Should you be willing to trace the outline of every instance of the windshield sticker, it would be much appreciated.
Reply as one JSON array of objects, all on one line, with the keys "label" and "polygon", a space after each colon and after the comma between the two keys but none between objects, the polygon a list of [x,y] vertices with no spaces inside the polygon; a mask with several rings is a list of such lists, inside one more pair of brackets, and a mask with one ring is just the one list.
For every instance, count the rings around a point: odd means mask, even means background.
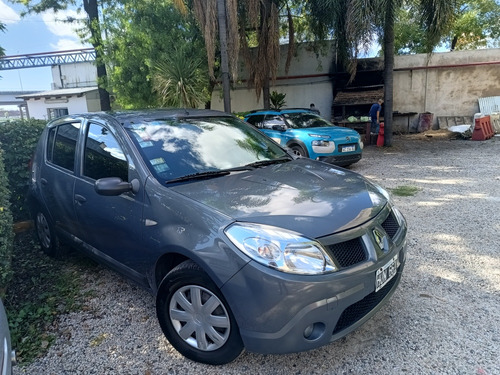
[{"label": "windshield sticker", "polygon": [[169,166],[167,164],[164,159],[165,158],[160,157],[160,158],[151,159],[150,162],[154,168],[157,173],[160,173],[165,172],[170,170]]}]

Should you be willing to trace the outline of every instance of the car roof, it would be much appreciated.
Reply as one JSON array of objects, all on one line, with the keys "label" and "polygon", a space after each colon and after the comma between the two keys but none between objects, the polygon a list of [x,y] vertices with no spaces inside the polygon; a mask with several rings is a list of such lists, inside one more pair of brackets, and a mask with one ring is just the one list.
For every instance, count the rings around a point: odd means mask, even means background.
[{"label": "car roof", "polygon": [[142,122],[145,121],[151,121],[169,119],[197,118],[220,117],[235,117],[231,114],[219,111],[202,109],[146,109],[144,110],[125,110],[101,112],[92,112],[68,115],[51,121],[51,123],[56,123],[65,122],[81,118],[92,119],[113,119],[124,125]]},{"label": "car roof", "polygon": [[308,108],[288,108],[284,109],[277,110],[271,109],[261,109],[253,110],[248,114],[246,115],[247,117],[252,115],[261,114],[273,114],[294,113],[302,113],[300,112],[317,113]]}]

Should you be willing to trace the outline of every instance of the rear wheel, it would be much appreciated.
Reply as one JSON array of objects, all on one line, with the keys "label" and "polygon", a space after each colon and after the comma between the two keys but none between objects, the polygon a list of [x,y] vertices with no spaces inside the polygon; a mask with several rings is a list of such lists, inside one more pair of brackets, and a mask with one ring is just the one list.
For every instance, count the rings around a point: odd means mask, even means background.
[{"label": "rear wheel", "polygon": [[41,247],[42,251],[46,254],[52,257],[57,257],[61,256],[61,250],[59,240],[55,233],[54,226],[49,217],[43,210],[37,208],[35,216],[35,229],[36,235]]},{"label": "rear wheel", "polygon": [[217,365],[229,363],[239,356],[243,349],[243,345],[237,324],[231,311],[221,292],[204,271],[195,263],[191,261],[185,261],[176,267],[166,275],[159,287],[156,304],[157,314],[161,327],[166,337],[175,349],[188,358],[195,361],[213,365]]}]

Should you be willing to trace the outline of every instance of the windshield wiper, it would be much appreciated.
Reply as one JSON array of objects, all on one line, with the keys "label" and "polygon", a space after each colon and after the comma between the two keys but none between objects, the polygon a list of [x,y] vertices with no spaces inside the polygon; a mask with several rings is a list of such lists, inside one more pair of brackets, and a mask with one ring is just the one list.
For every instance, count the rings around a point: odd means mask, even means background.
[{"label": "windshield wiper", "polygon": [[200,172],[192,174],[190,174],[182,176],[166,181],[167,184],[176,182],[192,180],[210,178],[222,176],[229,175],[231,172],[227,170],[221,170],[219,171],[212,171]]},{"label": "windshield wiper", "polygon": [[292,160],[290,157],[281,157],[281,158],[266,160],[257,161],[246,165],[246,167],[255,167],[255,168],[269,165],[276,164],[284,163],[288,162]]}]

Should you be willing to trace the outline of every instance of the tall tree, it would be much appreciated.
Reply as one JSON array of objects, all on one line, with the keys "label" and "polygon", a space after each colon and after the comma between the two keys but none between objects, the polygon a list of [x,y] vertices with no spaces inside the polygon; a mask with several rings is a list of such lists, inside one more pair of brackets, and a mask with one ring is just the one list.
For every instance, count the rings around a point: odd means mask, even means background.
[{"label": "tall tree", "polygon": [[[338,54],[341,61],[347,68],[353,78],[356,71],[356,61],[362,49],[368,47],[378,35],[383,42],[384,66],[384,98],[385,146],[392,146],[393,80],[394,59],[395,25],[396,14],[403,4],[402,0],[310,0],[309,4],[312,17],[315,21],[313,25],[317,35],[325,35],[332,29],[337,42]],[[456,0],[415,0],[424,30],[426,52],[431,52],[448,30],[455,13],[455,6]]]},{"label": "tall tree", "polygon": [[[282,0],[189,0],[185,3],[179,0],[174,0],[180,9],[191,9],[199,24],[204,37],[209,69],[212,78],[217,47],[219,47],[221,55],[225,55],[225,47],[227,43],[228,66],[232,81],[237,80],[238,62],[240,51],[245,58],[245,63],[250,74],[249,83],[255,86],[257,98],[262,94],[265,108],[269,108],[270,102],[269,98],[270,82],[276,78],[280,54],[280,14],[284,13],[288,26],[290,46],[294,46],[293,31],[293,19],[290,15],[290,10],[287,6],[288,1]],[[293,53],[289,53],[286,66],[288,67]],[[226,29],[223,36],[219,31]],[[225,5],[224,13],[220,10]],[[224,93],[226,97],[230,93]],[[225,27],[221,28],[222,23]]]},{"label": "tall tree", "polygon": [[[105,42],[106,58],[111,85],[118,105],[124,108],[139,108],[156,107],[160,105],[174,105],[169,100],[165,100],[164,95],[158,95],[159,91],[154,91],[154,77],[158,72],[157,65],[163,65],[161,71],[168,73],[164,63],[173,55],[178,55],[175,50],[182,50],[185,62],[198,61],[202,60],[204,64],[196,64],[196,71],[191,72],[183,68],[175,73],[179,79],[192,79],[192,74],[203,72],[205,79],[200,94],[206,99],[211,86],[209,81],[205,62],[206,57],[201,34],[192,17],[183,17],[170,1],[140,0],[127,0],[127,2],[118,2],[107,7],[103,12],[104,25],[107,35]],[[187,76],[179,76],[182,72]]]},{"label": "tall tree", "polygon": [[[111,109],[109,92],[107,90],[107,78],[106,67],[103,58],[104,52],[100,26],[98,5],[97,0],[82,0],[82,6],[87,15],[87,25],[90,36],[89,40],[96,52],[96,65],[99,89],[101,110],[109,110]],[[76,0],[70,0],[57,1],[51,0],[41,0],[37,2],[36,0],[13,0],[11,1],[25,5],[28,13],[41,13],[48,10],[52,10],[55,12],[62,10],[67,9],[68,5],[76,5]]]},{"label": "tall tree", "polygon": [[[500,1],[496,0],[458,0],[455,4],[455,16],[450,26],[449,30],[441,41],[442,46],[450,50],[466,50],[490,47],[496,47],[500,46]],[[397,54],[420,53],[426,52],[426,48],[424,35],[425,31],[421,19],[421,14],[418,7],[418,0],[406,0],[397,15],[396,28],[395,48]]]}]

